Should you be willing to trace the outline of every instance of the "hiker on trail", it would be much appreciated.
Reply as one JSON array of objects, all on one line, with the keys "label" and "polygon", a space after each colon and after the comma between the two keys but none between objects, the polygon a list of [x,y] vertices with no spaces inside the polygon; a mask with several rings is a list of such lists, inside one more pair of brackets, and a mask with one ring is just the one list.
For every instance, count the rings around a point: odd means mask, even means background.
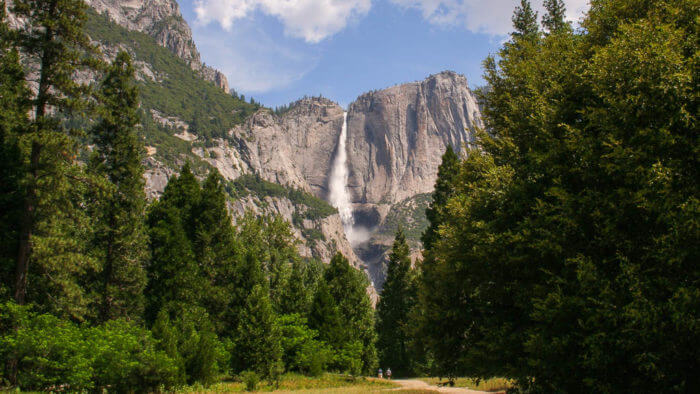
[{"label": "hiker on trail", "polygon": [[383,377],[383,372],[381,368],[379,368],[378,373],[378,378],[382,379]]},{"label": "hiker on trail", "polygon": [[387,379],[391,379],[392,373],[391,369],[389,367],[386,372]]}]

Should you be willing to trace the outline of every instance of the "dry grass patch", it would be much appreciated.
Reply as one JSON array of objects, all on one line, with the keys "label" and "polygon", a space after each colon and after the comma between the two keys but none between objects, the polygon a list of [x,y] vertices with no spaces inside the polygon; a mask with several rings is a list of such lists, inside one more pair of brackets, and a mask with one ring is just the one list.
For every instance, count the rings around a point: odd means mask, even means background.
[{"label": "dry grass patch", "polygon": [[[393,388],[398,386],[387,381],[380,381],[372,380],[361,377],[353,379],[345,375],[335,374],[327,374],[317,377],[310,377],[302,375],[289,373],[284,375],[280,382],[279,389],[265,381],[260,382],[257,392],[266,392],[285,393],[289,392],[300,393],[345,393],[349,394],[360,393],[371,393]],[[222,382],[211,386],[207,388],[199,387],[188,387],[180,391],[184,393],[214,393],[245,392],[245,385],[241,382],[235,382]]]},{"label": "dry grass patch", "polygon": [[[510,380],[503,378],[492,378],[490,379],[477,381],[476,379],[468,378],[457,378],[453,381],[455,382],[455,387],[463,387],[475,390],[486,391],[504,391],[512,387],[512,383]],[[441,380],[438,378],[428,377],[419,379],[431,385],[437,385],[446,382],[446,379]]]}]

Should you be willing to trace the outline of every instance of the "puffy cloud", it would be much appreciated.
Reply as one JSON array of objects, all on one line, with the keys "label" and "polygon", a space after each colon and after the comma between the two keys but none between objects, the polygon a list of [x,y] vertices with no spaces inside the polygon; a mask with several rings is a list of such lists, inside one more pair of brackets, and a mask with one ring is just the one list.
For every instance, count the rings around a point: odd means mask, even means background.
[{"label": "puffy cloud", "polygon": [[[495,35],[504,35],[511,31],[511,20],[512,12],[520,2],[516,0],[491,0],[487,1],[479,0],[390,0],[391,2],[404,8],[410,8],[419,10],[424,18],[435,25],[451,25],[462,26],[470,31]],[[573,21],[577,21],[588,8],[588,0],[566,0],[568,18]],[[542,14],[541,1],[534,0],[532,5]]]},{"label": "puffy cloud", "polygon": [[310,43],[317,43],[345,28],[351,18],[365,16],[371,7],[371,0],[196,0],[195,12],[198,22],[206,24],[216,21],[226,30],[230,30],[236,20],[249,17],[256,11],[275,17],[283,23],[287,35],[294,37],[301,38]]}]

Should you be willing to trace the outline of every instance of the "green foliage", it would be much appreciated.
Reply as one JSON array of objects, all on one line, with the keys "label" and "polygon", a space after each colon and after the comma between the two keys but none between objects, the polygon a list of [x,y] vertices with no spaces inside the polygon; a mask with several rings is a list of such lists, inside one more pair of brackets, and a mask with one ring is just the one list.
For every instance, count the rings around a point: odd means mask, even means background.
[{"label": "green foliage", "polygon": [[20,62],[20,55],[13,43],[11,31],[5,22],[5,3],[0,1],[0,231],[3,235],[0,240],[0,290],[0,297],[4,300],[14,287],[14,277],[16,266],[17,251],[19,247],[19,226],[23,205],[23,193],[21,182],[23,176],[25,155],[20,144],[29,122],[28,113],[31,107],[30,98],[30,92],[25,81],[25,74]]},{"label": "green foliage", "polygon": [[95,281],[97,287],[100,321],[122,317],[138,320],[142,317],[144,305],[143,292],[146,283],[146,275],[144,267],[148,258],[148,242],[145,223],[145,211],[146,201],[144,186],[142,159],[144,148],[136,133],[138,121],[138,91],[134,84],[134,71],[130,57],[124,52],[120,52],[108,71],[98,94],[100,104],[99,113],[101,118],[93,130],[95,148],[89,164],[90,170],[98,177],[102,177],[108,186],[97,195],[92,214],[94,220],[95,250],[103,263]]},{"label": "green foliage", "polygon": [[323,342],[317,340],[318,333],[308,327],[306,319],[297,314],[283,315],[279,317],[278,322],[281,332],[281,341],[283,352],[283,359],[289,370],[297,371],[312,376],[318,376],[324,371],[333,358],[333,353],[331,348]]},{"label": "green foliage", "polygon": [[515,38],[525,38],[529,39],[535,37],[539,31],[537,20],[537,12],[533,10],[529,0],[521,0],[520,5],[516,8],[512,20],[515,31],[510,34]]},{"label": "green foliage", "polygon": [[[93,266],[94,261],[88,254],[86,241],[89,237],[90,223],[84,212],[86,188],[92,183],[75,160],[79,151],[77,137],[82,131],[69,129],[62,121],[66,113],[85,108],[88,86],[74,81],[73,74],[97,66],[91,55],[92,49],[83,31],[86,5],[79,0],[66,0],[49,2],[34,0],[18,0],[13,2],[12,9],[17,17],[25,21],[24,28],[11,34],[11,42],[16,45],[26,59],[37,64],[37,92],[30,102],[32,117],[22,128],[18,141],[19,151],[16,188],[11,192],[22,202],[17,217],[17,247],[15,263],[14,298],[18,303],[37,302],[44,310],[78,319],[85,317],[89,297],[79,283],[79,279]],[[20,99],[17,104],[22,106],[25,98]]]},{"label": "green foliage", "polygon": [[396,376],[412,376],[414,372],[409,351],[409,326],[415,323],[409,320],[409,313],[416,303],[417,291],[415,274],[411,269],[410,251],[403,232],[400,227],[397,232],[389,259],[386,280],[383,287],[380,300],[377,306],[376,323],[376,329],[378,337],[377,344],[380,365],[386,368],[391,368]]},{"label": "green foliage", "polygon": [[393,237],[400,227],[404,232],[408,243],[411,248],[419,248],[422,244],[421,238],[428,228],[429,222],[426,216],[426,212],[432,201],[432,195],[427,193],[413,196],[395,204],[391,208],[378,232],[388,237]]},{"label": "green foliage", "polygon": [[700,290],[698,210],[698,141],[697,126],[698,46],[696,1],[667,1],[647,2],[594,0],[580,31],[563,31],[533,40],[512,39],[499,54],[498,60],[490,58],[484,63],[489,89],[483,92],[484,120],[491,135],[480,135],[480,149],[473,149],[459,167],[455,193],[448,201],[438,237],[422,269],[421,312],[428,345],[442,373],[467,373],[474,377],[502,376],[515,379],[520,390],[532,392],[643,392],[654,386],[668,392],[693,392],[699,389],[697,347]]},{"label": "green foliage", "polygon": [[292,265],[291,272],[285,288],[283,292],[284,296],[280,299],[279,310],[281,314],[296,314],[302,317],[308,316],[318,282],[320,278],[314,270],[315,261],[308,262],[296,261]]},{"label": "green foliage", "polygon": [[260,382],[260,377],[256,372],[247,370],[240,373],[238,378],[244,383],[246,391],[256,391]]},{"label": "green foliage", "polygon": [[153,321],[160,310],[167,305],[199,306],[205,309],[217,324],[216,331],[221,333],[225,324],[223,317],[229,313],[229,304],[239,300],[230,297],[235,282],[233,278],[240,257],[236,251],[235,234],[226,205],[226,198],[221,177],[214,169],[201,186],[186,164],[178,177],[171,178],[160,200],[154,203],[149,211],[148,221],[151,241],[152,260],[148,268],[149,284],[146,291],[149,302],[147,313],[148,320]]},{"label": "green foliage", "polygon": [[546,10],[546,14],[542,18],[542,26],[551,33],[557,32],[565,29],[569,29],[570,25],[566,21],[566,8],[564,2],[561,0],[544,0],[543,4]]},{"label": "green foliage", "polygon": [[14,327],[11,331],[3,329],[0,338],[0,354],[3,360],[17,359],[17,384],[24,390],[68,390],[72,391],[104,389],[109,388],[118,392],[154,390],[159,387],[172,387],[175,382],[176,367],[172,359],[163,352],[156,349],[156,342],[148,331],[130,322],[122,320],[114,320],[97,327],[80,326],[47,314],[38,314],[25,307],[21,307],[13,303],[4,303],[0,311],[0,317],[3,328]]},{"label": "green foliage", "polygon": [[441,164],[438,168],[437,178],[430,205],[425,212],[429,224],[421,238],[425,250],[430,250],[434,242],[438,236],[438,230],[440,225],[444,220],[445,211],[447,202],[454,193],[455,187],[455,179],[459,162],[459,158],[454,151],[449,145],[443,155]]},{"label": "green foliage", "polygon": [[335,353],[335,359],[332,367],[343,372],[348,371],[356,375],[359,371],[371,372],[376,364],[375,333],[373,328],[374,318],[374,312],[367,292],[368,280],[363,273],[351,267],[347,259],[338,252],[333,258],[324,273],[324,281],[319,284],[314,299],[309,319],[310,327],[318,331],[320,339],[332,346]]},{"label": "green foliage", "polygon": [[245,306],[240,317],[235,344],[234,359],[234,370],[238,369],[249,368],[264,378],[274,378],[278,361],[282,358],[281,336],[274,311],[270,302],[267,287],[259,285],[255,285],[247,298]]},{"label": "green foliage", "polygon": [[312,220],[316,220],[324,218],[336,213],[338,211],[328,203],[300,189],[294,189],[264,180],[257,174],[245,174],[230,183],[229,191],[232,196],[240,196],[253,195],[261,199],[268,197],[274,197],[287,198],[296,206],[303,206],[305,207],[302,213],[304,218]]},{"label": "green foliage", "polygon": [[178,367],[178,382],[191,384],[197,382],[206,386],[214,383],[221,373],[225,370],[230,356],[214,331],[214,327],[210,317],[202,308],[190,307],[184,311],[180,308],[171,308],[172,312],[163,310],[159,313],[152,329],[154,337],[160,340],[159,347],[169,356],[175,360]]}]

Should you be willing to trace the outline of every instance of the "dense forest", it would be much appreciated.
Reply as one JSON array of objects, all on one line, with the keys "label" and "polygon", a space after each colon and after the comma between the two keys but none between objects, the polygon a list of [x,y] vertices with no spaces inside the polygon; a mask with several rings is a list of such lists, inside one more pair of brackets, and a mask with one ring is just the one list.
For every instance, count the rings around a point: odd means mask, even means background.
[{"label": "dense forest", "polygon": [[[423,261],[411,272],[403,235],[397,237],[390,260],[387,282],[377,312],[379,362],[398,366],[405,375],[468,376],[476,378],[505,377],[515,381],[513,391],[546,393],[693,392],[700,391],[700,265],[700,159],[698,139],[698,13],[700,5],[696,0],[678,1],[595,0],[578,30],[565,21],[562,0],[546,0],[541,25],[529,2],[522,0],[513,17],[514,31],[497,55],[484,60],[487,88],[480,91],[486,127],[477,144],[460,157],[450,150],[445,153],[427,216],[430,224],[423,236]],[[389,333],[399,327],[402,335]]]},{"label": "dense forest", "polygon": [[[143,113],[132,58],[124,51],[107,65],[86,35],[89,9],[82,0],[13,0],[12,11],[26,22],[20,31],[8,28],[4,2],[0,2],[0,299],[0,389],[139,392],[168,390],[193,384],[210,385],[225,376],[258,377],[275,383],[286,370],[316,376],[326,371],[366,376],[379,366],[392,368],[396,376],[501,377],[513,381],[512,391],[525,393],[700,392],[700,212],[698,124],[699,47],[697,0],[595,0],[579,28],[567,23],[562,0],[545,0],[541,19],[525,0],[513,12],[513,32],[497,54],[484,60],[486,87],[480,91],[486,129],[480,132],[478,142],[461,154],[447,148],[427,212],[428,228],[422,235],[423,257],[413,265],[406,232],[399,222],[388,262],[387,278],[375,312],[369,296],[367,276],[337,253],[328,264],[300,257],[290,225],[280,217],[247,215],[233,219],[228,208],[229,200],[245,194],[280,195],[306,203],[310,217],[333,214],[334,208],[306,193],[266,182],[252,174],[227,183],[213,167],[200,179],[186,163],[157,200],[147,201],[144,189]],[[89,72],[97,78],[88,85],[75,80],[74,75]],[[206,124],[197,129],[215,136],[220,124]],[[240,108],[251,112],[257,105],[240,102]],[[192,120],[207,118],[192,112]]]}]

